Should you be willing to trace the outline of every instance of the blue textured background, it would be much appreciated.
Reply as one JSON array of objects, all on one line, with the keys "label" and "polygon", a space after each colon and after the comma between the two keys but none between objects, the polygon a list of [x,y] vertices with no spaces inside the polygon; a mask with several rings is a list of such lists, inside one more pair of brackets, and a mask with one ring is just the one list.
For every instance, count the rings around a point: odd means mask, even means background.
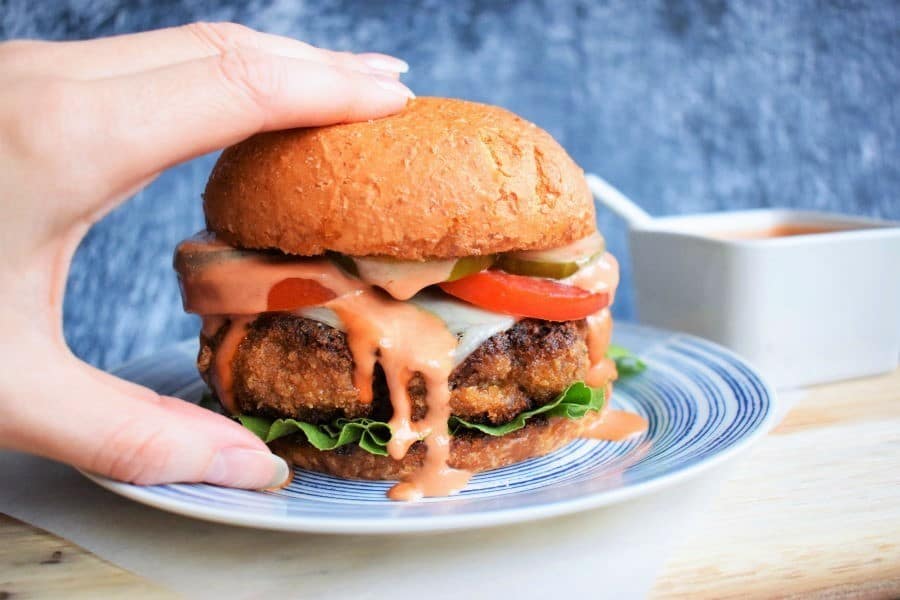
[{"label": "blue textured background", "polygon": [[[579,2],[540,0],[526,2],[413,0],[401,1],[168,1],[80,0],[56,1],[0,0],[0,38],[29,37],[72,39],[127,32],[200,20],[231,20],[336,49],[392,52],[412,63],[406,80],[418,94],[456,96],[503,105],[548,129],[585,169],[600,173],[656,214],[772,206],[833,210],[900,219],[900,3],[893,1],[732,0]],[[171,170],[92,230],[77,253],[65,302],[66,336],[77,354],[100,366],[110,366],[196,332],[195,320],[182,313],[169,257],[178,240],[203,226],[199,196],[214,158],[208,156]],[[622,318],[633,314],[623,224],[601,213],[599,223],[627,271],[615,312]]]}]

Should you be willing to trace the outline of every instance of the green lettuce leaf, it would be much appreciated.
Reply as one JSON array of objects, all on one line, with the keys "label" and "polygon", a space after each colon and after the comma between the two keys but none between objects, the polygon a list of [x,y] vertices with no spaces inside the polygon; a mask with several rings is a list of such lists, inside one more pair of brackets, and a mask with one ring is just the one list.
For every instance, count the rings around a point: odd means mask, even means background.
[{"label": "green lettuce leaf", "polygon": [[[285,436],[302,433],[310,444],[321,451],[329,451],[350,444],[356,444],[371,454],[387,456],[387,444],[391,437],[391,430],[387,423],[364,418],[356,419],[338,419],[329,424],[319,425],[293,419],[276,419],[241,415],[236,418],[247,428],[267,443]],[[501,436],[524,428],[528,420],[540,415],[548,417],[582,418],[589,410],[600,411],[606,402],[604,390],[591,388],[580,381],[571,385],[552,402],[520,414],[514,420],[502,425],[489,425],[474,423],[452,416],[449,421],[450,432],[454,434],[464,429],[475,430],[491,436]],[[611,345],[606,356],[614,360],[620,377],[625,377],[642,373],[646,368],[646,364],[631,352],[619,346]]]},{"label": "green lettuce leaf", "polygon": [[[387,444],[391,436],[391,430],[387,423],[366,419],[339,419],[325,425],[318,425],[293,419],[271,419],[263,417],[241,415],[237,418],[241,424],[267,443],[292,434],[302,433],[310,444],[320,450],[329,451],[354,442],[369,453],[387,456]],[[579,382],[571,385],[552,402],[519,415],[511,422],[498,426],[484,425],[465,421],[456,417],[451,417],[449,424],[452,434],[464,429],[477,430],[492,436],[501,436],[524,427],[528,419],[540,415],[565,417],[573,420],[582,417],[590,410],[601,410],[605,401],[603,390],[590,388],[583,383]]]},{"label": "green lettuce leaf", "polygon": [[319,450],[328,451],[350,444],[355,443],[371,454],[386,456],[388,453],[386,448],[391,436],[391,431],[387,423],[368,419],[338,419],[329,424],[319,425],[293,419],[278,419],[274,420],[263,417],[241,415],[237,417],[243,426],[250,430],[267,443],[292,434],[302,433],[310,444]]},{"label": "green lettuce leaf", "polygon": [[521,413],[513,420],[503,425],[489,425],[469,422],[454,416],[450,417],[450,429],[453,434],[462,428],[476,430],[492,436],[501,436],[523,428],[528,420],[541,414],[547,417],[565,417],[571,419],[581,418],[590,410],[600,411],[603,407],[605,400],[604,390],[591,388],[580,381],[571,385],[553,401],[532,410]]},{"label": "green lettuce leaf", "polygon": [[615,361],[619,377],[625,377],[635,375],[643,372],[646,368],[646,364],[639,358],[628,350],[620,346],[614,345],[609,345],[607,352],[607,357]]}]

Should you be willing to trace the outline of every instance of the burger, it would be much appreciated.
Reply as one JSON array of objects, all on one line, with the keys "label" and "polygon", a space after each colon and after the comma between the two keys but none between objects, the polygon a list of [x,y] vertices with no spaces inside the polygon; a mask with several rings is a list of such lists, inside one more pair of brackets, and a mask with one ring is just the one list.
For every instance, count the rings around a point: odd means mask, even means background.
[{"label": "burger", "polygon": [[609,309],[618,281],[618,267],[596,229],[593,201],[581,170],[546,131],[501,108],[455,99],[419,97],[398,114],[373,121],[259,134],[223,151],[202,195],[207,229],[178,245],[175,258],[186,311],[202,316],[198,369],[223,409],[270,444],[271,449],[297,467],[349,479],[398,480],[387,495],[402,500],[450,494],[464,488],[472,474],[544,455],[580,437],[619,439],[644,427],[640,419],[608,409],[617,367],[608,354],[612,324]]}]

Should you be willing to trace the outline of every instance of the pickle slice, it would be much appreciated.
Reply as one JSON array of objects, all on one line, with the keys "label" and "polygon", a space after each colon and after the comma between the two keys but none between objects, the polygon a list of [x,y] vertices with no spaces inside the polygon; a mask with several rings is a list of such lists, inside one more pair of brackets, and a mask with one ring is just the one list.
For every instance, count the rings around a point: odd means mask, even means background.
[{"label": "pickle slice", "polygon": [[512,274],[525,276],[555,279],[563,279],[575,273],[580,267],[579,263],[573,262],[556,262],[538,261],[521,259],[511,255],[501,255],[498,260],[497,265],[501,270]]},{"label": "pickle slice", "polygon": [[[453,265],[448,276],[434,283],[446,281],[453,281],[489,268],[494,264],[496,258],[492,255],[460,257]],[[365,257],[361,260],[371,262],[376,261],[390,264],[401,278],[404,270],[415,271],[422,267],[426,261],[405,261],[388,257]],[[329,252],[327,257],[352,276],[360,277],[360,270],[358,264],[359,259],[334,252]],[[441,262],[445,262],[442,258]]]},{"label": "pickle slice", "polygon": [[492,255],[483,255],[481,256],[472,256],[459,258],[454,265],[449,277],[446,281],[454,281],[487,269],[493,265],[496,258]]},{"label": "pickle slice", "polygon": [[493,255],[419,261],[409,260],[402,260],[384,256],[354,257],[329,251],[328,257],[344,271],[372,285],[380,287],[399,300],[405,300],[426,287],[439,283],[456,280],[489,268],[494,262]]},{"label": "pickle slice", "polygon": [[544,250],[534,250],[504,253],[498,256],[497,264],[500,269],[509,273],[518,275],[554,279],[561,279],[571,276],[583,266],[601,254],[605,251],[605,241],[599,233],[595,232],[589,236],[563,247]]}]

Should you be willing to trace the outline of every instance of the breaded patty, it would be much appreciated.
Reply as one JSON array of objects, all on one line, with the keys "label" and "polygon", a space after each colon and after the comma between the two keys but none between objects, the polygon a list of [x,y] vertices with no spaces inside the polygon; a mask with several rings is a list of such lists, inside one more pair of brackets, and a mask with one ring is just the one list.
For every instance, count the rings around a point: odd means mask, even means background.
[{"label": "breaded patty", "polygon": [[[392,413],[384,372],[377,365],[373,384],[374,398],[371,404],[360,402],[358,390],[353,383],[353,359],[343,332],[322,323],[293,315],[274,313],[261,316],[252,323],[233,360],[234,377],[233,392],[237,408],[245,414],[275,417],[290,417],[316,423],[324,423],[339,417],[353,418],[366,417],[387,421]],[[554,322],[526,319],[516,323],[513,327],[490,338],[454,370],[450,378],[452,414],[469,421],[496,424],[508,422],[518,414],[551,401],[572,382],[583,379],[589,367],[584,321]],[[227,325],[210,338],[202,336],[198,364],[202,377],[209,382],[212,359]],[[416,420],[426,413],[424,380],[416,373],[408,385]]]}]

